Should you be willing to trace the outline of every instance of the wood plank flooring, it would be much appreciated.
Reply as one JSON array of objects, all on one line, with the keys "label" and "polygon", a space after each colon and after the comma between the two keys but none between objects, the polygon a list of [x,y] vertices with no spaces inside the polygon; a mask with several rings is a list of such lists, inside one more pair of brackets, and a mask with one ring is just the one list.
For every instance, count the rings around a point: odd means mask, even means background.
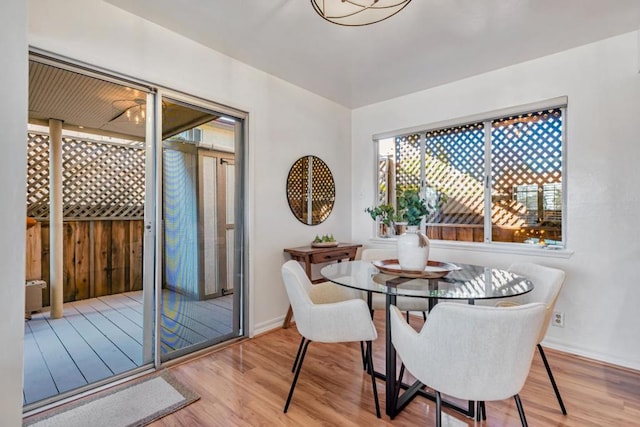
[{"label": "wood plank flooring", "polygon": [[[393,421],[383,414],[382,419],[376,419],[369,376],[362,370],[359,345],[311,343],[288,414],[282,412],[292,378],[291,368],[300,338],[293,325],[290,329],[280,329],[170,368],[172,373],[201,396],[200,400],[179,411],[153,423],[154,427],[175,426],[356,426],[416,426],[435,426],[435,403],[417,396]],[[603,427],[612,426],[640,426],[640,372],[623,369],[547,349],[546,353],[558,383],[568,411],[567,417],[561,413],[539,354],[535,354],[531,371],[521,395],[530,426]],[[443,420],[444,426],[520,426],[515,402],[511,399],[497,402],[487,402],[487,420],[479,423],[445,409]],[[374,346],[374,365],[381,371],[384,365],[383,330],[383,314],[381,310],[375,316],[379,334],[378,344]],[[384,383],[378,379],[378,389],[382,407],[385,398]],[[414,319],[416,328],[422,322]]]},{"label": "wood plank flooring", "polygon": [[[23,403],[27,405],[128,371],[142,365],[143,319],[142,291],[135,291],[64,304],[64,317],[60,319],[51,319],[48,312],[34,314],[31,320],[25,322],[24,355],[24,378]],[[161,350],[166,353],[209,340],[219,339],[232,333],[232,295],[210,300],[196,301],[169,291],[163,291],[163,300]]]}]

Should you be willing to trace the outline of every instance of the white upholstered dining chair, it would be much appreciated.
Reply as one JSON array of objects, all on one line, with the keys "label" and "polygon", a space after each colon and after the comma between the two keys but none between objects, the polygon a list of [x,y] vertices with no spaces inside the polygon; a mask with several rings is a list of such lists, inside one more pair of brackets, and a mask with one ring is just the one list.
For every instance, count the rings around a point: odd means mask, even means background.
[{"label": "white upholstered dining chair", "polygon": [[360,342],[366,341],[366,360],[371,379],[376,411],[376,415],[380,418],[380,412],[372,358],[372,348],[371,344],[377,337],[377,332],[370,315],[367,304],[361,299],[357,298],[333,302],[317,303],[311,298],[310,294],[317,285],[313,286],[298,262],[293,260],[285,263],[282,267],[282,275],[287,294],[292,308],[298,332],[302,335],[302,339],[296,360],[294,364],[295,373],[284,409],[285,414],[290,404],[309,344],[313,341],[325,343]]},{"label": "white upholstered dining chair", "polygon": [[535,302],[543,303],[546,308],[545,318],[538,335],[537,347],[545,367],[560,407],[563,414],[566,416],[567,412],[558,387],[543,349],[540,343],[544,338],[551,320],[554,308],[565,279],[565,272],[559,269],[544,266],[532,263],[513,263],[508,270],[519,275],[526,277],[534,283],[534,289],[530,292],[523,295],[499,300],[496,305],[500,307],[510,306]]},{"label": "white upholstered dining chair", "polygon": [[[426,298],[421,298],[403,297],[397,297],[396,305],[399,310],[406,312],[407,318],[408,319],[409,312],[413,311],[422,312],[425,320],[429,305],[429,300]],[[385,249],[369,248],[363,250],[361,254],[361,261],[370,262],[389,259],[397,259],[397,249]],[[372,293],[372,311],[386,309],[386,295],[379,293]]]},{"label": "white upholstered dining chair", "polygon": [[441,393],[456,398],[473,401],[486,401],[501,400],[514,397],[523,427],[527,425],[524,410],[518,394],[524,385],[529,372],[537,338],[545,315],[545,304],[537,303],[505,308],[477,306],[452,303],[440,303],[432,309],[422,330],[418,333],[405,321],[397,307],[391,306],[391,326],[392,342],[403,363],[402,373],[405,367],[417,380],[436,391],[436,425],[441,427]]}]

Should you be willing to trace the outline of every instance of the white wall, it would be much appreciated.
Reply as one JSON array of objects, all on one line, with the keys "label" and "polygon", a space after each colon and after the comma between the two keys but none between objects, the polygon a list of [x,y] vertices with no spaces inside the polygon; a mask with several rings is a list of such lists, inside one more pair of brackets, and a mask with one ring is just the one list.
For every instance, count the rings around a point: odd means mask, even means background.
[{"label": "white wall", "polygon": [[[351,237],[350,220],[350,111],[341,106],[232,59],[104,2],[96,0],[63,0],[59,1],[33,0],[29,2],[29,41],[30,45],[210,100],[250,112],[249,144],[251,183],[245,203],[250,205],[249,232],[251,271],[252,326],[257,331],[279,324],[286,313],[288,302],[281,280],[280,267],[284,260],[282,248],[307,244],[316,234],[333,233],[339,240]],[[309,153],[319,156],[330,166],[337,184],[335,210],[324,224],[312,227],[301,224],[291,214],[286,200],[285,185],[289,169],[296,159]]]},{"label": "white wall", "polygon": [[0,352],[0,426],[21,426],[22,412],[22,387],[25,275],[25,226],[26,206],[25,202],[26,174],[27,66],[27,5],[23,0],[4,0],[0,17],[0,57],[2,61],[0,84],[0,92],[2,96],[0,103],[0,127],[2,131],[0,165],[0,234],[4,242],[0,247],[0,301],[4,301],[0,326],[0,337],[2,341]]},{"label": "white wall", "polygon": [[573,255],[568,259],[438,248],[432,250],[432,258],[505,267],[515,260],[529,260],[564,269],[569,275],[555,309],[565,312],[565,328],[551,327],[544,342],[550,346],[640,370],[640,221],[640,166],[639,121],[640,113],[640,76],[638,72],[638,36],[634,32],[410,95],[354,110],[352,120],[353,238],[372,246],[380,244],[369,240],[373,232],[372,222],[365,220],[364,208],[374,203],[374,160],[371,136],[376,133],[440,121],[561,96],[568,95],[567,132],[567,184],[568,200],[566,240]]}]

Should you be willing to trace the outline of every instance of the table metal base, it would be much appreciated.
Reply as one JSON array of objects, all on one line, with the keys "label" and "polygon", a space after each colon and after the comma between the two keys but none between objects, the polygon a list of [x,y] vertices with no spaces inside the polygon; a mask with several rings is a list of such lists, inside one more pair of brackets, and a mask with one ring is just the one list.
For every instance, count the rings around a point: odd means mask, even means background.
[{"label": "table metal base", "polygon": [[[426,390],[424,385],[419,380],[411,384],[401,382],[398,384],[401,389],[406,390],[400,395],[395,393],[391,396],[387,396],[387,402],[393,402],[386,405],[386,413],[392,420],[401,411],[417,396],[423,397],[435,402],[436,398],[434,392]],[[451,409],[468,417],[473,418],[476,414],[474,401],[468,401],[467,408],[442,399],[442,405]],[[386,382],[386,375],[380,372],[374,371],[375,377],[381,379]]]}]

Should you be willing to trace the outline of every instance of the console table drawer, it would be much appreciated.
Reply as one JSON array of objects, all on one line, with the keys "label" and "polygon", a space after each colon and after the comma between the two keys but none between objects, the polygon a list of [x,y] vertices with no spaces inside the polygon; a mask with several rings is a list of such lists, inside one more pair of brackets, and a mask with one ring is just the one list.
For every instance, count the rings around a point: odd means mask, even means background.
[{"label": "console table drawer", "polygon": [[350,259],[354,259],[356,250],[346,250],[335,251],[320,253],[316,253],[312,254],[311,261],[313,263],[321,263],[333,261],[337,260]]}]

